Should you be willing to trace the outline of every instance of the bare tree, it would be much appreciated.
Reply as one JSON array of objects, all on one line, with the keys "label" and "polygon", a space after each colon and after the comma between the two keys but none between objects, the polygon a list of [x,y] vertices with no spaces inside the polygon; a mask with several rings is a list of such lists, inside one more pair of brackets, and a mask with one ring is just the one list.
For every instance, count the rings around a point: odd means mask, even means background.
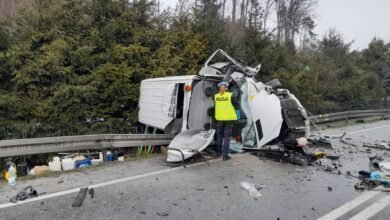
[{"label": "bare tree", "polygon": [[236,14],[237,0],[233,0],[232,5],[232,22],[235,23],[236,21]]},{"label": "bare tree", "polygon": [[246,23],[248,16],[248,11],[250,0],[246,0],[244,16],[244,23]]},{"label": "bare tree", "polygon": [[266,0],[266,2],[264,10],[263,25],[264,30],[268,29],[267,28],[267,23],[269,14],[271,9],[275,2],[278,2],[275,0]]},{"label": "bare tree", "polygon": [[240,23],[244,24],[245,23],[244,18],[245,14],[244,16],[245,8],[245,0],[243,0],[241,1],[240,10],[240,20],[239,18]]},{"label": "bare tree", "polygon": [[225,14],[225,12],[226,0],[223,0],[222,5],[222,18],[224,18]]},{"label": "bare tree", "polygon": [[313,6],[318,2],[315,0],[277,0],[275,6],[276,4],[277,26],[277,36],[279,41],[289,42],[294,41],[296,33],[299,33],[300,29],[307,18],[311,16]]},{"label": "bare tree", "polygon": [[264,10],[258,0],[251,0],[247,10],[248,10],[247,21],[248,19],[248,25],[253,28],[255,28],[259,30],[262,28],[262,24],[264,12]]},{"label": "bare tree", "polygon": [[33,2],[32,0],[0,0],[0,18],[3,18],[15,16],[19,8],[31,6]]}]

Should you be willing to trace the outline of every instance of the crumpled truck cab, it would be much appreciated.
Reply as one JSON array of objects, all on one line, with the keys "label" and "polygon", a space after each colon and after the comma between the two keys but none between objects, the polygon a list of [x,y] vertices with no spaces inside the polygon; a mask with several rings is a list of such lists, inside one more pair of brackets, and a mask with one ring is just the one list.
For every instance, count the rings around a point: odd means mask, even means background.
[{"label": "crumpled truck cab", "polygon": [[[234,139],[245,149],[264,149],[268,143],[281,140],[288,135],[309,136],[309,121],[305,110],[297,98],[286,89],[282,89],[279,80],[274,80],[267,83],[257,82],[254,77],[260,69],[260,65],[255,68],[246,67],[221,50],[217,50],[205,63],[198,75],[165,77],[161,78],[148,79],[141,81],[139,108],[139,122],[146,125],[170,134],[177,134],[169,146],[167,159],[170,163],[184,160],[202,151],[214,141],[216,122],[214,116],[214,95],[218,93],[218,82],[225,81],[229,83],[229,90],[240,104],[241,117],[233,126]],[[223,62],[211,62],[220,55],[224,58]]]}]

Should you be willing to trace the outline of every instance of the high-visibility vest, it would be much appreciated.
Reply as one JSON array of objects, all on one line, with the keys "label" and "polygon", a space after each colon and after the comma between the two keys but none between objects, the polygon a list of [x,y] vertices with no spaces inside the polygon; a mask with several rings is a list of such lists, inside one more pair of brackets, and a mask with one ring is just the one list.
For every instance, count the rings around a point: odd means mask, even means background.
[{"label": "high-visibility vest", "polygon": [[234,107],[231,102],[232,93],[228,92],[224,92],[223,96],[219,93],[214,96],[215,106],[215,117],[217,121],[228,121],[237,120],[237,116]]}]

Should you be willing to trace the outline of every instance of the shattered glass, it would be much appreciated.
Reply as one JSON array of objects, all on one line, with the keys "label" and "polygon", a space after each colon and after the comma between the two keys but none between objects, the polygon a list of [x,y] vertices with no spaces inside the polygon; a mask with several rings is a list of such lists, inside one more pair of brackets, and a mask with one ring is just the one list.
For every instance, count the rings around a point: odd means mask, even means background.
[{"label": "shattered glass", "polygon": [[241,106],[241,110],[243,111],[247,118],[247,122],[246,126],[242,129],[242,144],[246,147],[251,148],[255,148],[256,146],[256,138],[255,129],[254,127],[252,115],[250,110],[248,94],[248,83],[244,83],[241,87],[241,100],[240,104]]},{"label": "shattered glass", "polygon": [[244,152],[243,151],[242,147],[243,149],[243,147],[242,143],[239,142],[234,139],[231,139],[230,143],[230,147],[229,148],[231,152],[240,153]]}]

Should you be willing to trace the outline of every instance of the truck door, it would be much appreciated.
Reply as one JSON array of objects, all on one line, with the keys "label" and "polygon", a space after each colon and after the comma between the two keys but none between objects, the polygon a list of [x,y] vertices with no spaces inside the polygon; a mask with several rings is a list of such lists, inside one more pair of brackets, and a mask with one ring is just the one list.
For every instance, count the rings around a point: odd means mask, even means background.
[{"label": "truck door", "polygon": [[269,94],[265,91],[265,87],[261,87],[255,83],[252,79],[248,79],[248,93],[249,104],[252,114],[253,121],[256,132],[257,140],[257,147],[260,148],[272,140],[278,137],[279,135],[283,120],[282,118],[280,101],[277,96],[273,94]]}]

